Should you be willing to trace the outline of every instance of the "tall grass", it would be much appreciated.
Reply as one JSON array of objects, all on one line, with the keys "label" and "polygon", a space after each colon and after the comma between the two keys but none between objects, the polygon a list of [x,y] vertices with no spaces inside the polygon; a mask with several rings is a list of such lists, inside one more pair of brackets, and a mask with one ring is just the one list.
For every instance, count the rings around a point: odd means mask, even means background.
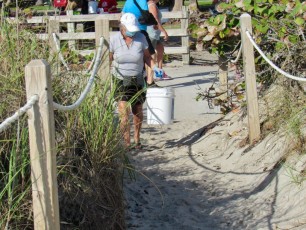
[{"label": "tall grass", "polygon": [[[23,116],[19,121],[13,124],[4,132],[0,133],[0,213],[0,228],[18,229],[32,226],[31,219],[31,206],[30,208],[31,196],[30,189],[31,187],[30,178],[29,155],[27,119]],[[26,94],[24,86],[24,67],[31,59],[38,58],[46,58],[48,47],[36,40],[34,35],[25,30],[21,30],[15,25],[10,25],[1,20],[0,39],[0,76],[1,80],[0,85],[0,122],[10,116],[26,102]]]},{"label": "tall grass", "polygon": [[[56,144],[57,148],[57,159],[61,229],[99,229],[102,225],[107,229],[124,229],[123,202],[121,183],[124,154],[120,140],[120,135],[114,111],[114,103],[113,94],[108,81],[97,78],[93,89],[90,94],[78,109],[69,112],[55,111]],[[27,117],[25,116],[13,124],[4,132],[0,133],[0,229],[33,229],[33,222],[31,199],[30,162],[28,138]],[[26,29],[16,29],[17,25],[9,25],[3,20],[0,30],[0,122],[10,116],[18,109],[26,103],[26,94],[24,84],[24,67],[33,59],[56,60],[50,55],[48,45],[41,41],[37,40],[35,35]],[[56,71],[55,65],[52,61],[52,85],[54,93],[54,100],[61,104],[72,104],[85,87],[88,76],[75,72]]]}]

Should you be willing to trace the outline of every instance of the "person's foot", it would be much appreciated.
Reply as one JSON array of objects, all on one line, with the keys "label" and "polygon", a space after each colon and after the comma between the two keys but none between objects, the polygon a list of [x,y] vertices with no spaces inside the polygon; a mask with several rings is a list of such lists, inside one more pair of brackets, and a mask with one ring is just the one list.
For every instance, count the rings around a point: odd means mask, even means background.
[{"label": "person's foot", "polygon": [[154,82],[150,83],[152,84],[148,84],[148,87],[151,88],[151,87],[154,88],[152,87],[158,88],[162,88],[159,86]]},{"label": "person's foot", "polygon": [[162,77],[161,80],[171,80],[174,79],[169,76],[164,72]]}]

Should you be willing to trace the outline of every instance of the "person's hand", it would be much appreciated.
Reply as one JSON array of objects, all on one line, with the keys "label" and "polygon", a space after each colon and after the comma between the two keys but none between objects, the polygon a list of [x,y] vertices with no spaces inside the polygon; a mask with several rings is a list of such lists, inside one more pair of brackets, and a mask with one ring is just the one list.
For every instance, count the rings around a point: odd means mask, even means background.
[{"label": "person's hand", "polygon": [[164,71],[156,66],[154,66],[153,69],[155,78],[162,78]]},{"label": "person's hand", "polygon": [[169,36],[168,36],[167,32],[165,32],[164,41],[168,41]]}]

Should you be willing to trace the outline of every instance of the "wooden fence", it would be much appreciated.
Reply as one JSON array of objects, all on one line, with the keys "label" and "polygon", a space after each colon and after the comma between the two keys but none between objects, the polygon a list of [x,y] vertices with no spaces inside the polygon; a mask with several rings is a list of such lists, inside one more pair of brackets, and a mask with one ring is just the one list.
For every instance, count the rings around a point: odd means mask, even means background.
[{"label": "wooden fence", "polygon": [[[48,33],[40,33],[36,35],[41,39],[46,40],[52,38],[49,33],[56,33],[58,38],[59,43],[62,41],[68,41],[69,46],[73,48],[76,40],[97,40],[97,36],[101,35],[98,30],[103,30],[106,41],[109,41],[109,36],[115,33],[114,28],[118,28],[119,21],[121,14],[119,13],[114,14],[99,14],[77,15],[45,16],[37,17],[33,17],[27,20],[27,24],[44,25],[45,27],[49,27]],[[187,8],[185,8],[181,11],[175,12],[162,12],[163,19],[177,19],[180,23],[179,28],[171,28],[167,29],[167,32],[170,37],[181,37],[181,45],[177,46],[168,46],[165,43],[165,54],[181,54],[183,64],[190,64],[189,37],[187,29],[188,25],[188,19],[189,17]],[[95,22],[95,32],[86,32],[77,30],[78,25],[82,25],[85,22]],[[75,50],[84,55],[92,53],[95,50]],[[64,23],[69,31],[63,32],[60,28]],[[102,21],[109,20],[109,25],[107,28],[107,23],[97,24],[97,21]],[[46,25],[51,24],[48,26]]]}]

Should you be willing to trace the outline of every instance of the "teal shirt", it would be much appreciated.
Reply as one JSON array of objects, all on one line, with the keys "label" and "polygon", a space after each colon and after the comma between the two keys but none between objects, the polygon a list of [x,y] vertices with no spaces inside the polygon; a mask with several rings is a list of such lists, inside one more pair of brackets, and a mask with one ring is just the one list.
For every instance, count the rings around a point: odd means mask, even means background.
[{"label": "teal shirt", "polygon": [[[141,13],[137,6],[135,5],[134,0],[127,0],[122,10],[123,13],[131,13],[135,15],[137,19],[141,16]],[[136,0],[140,7],[144,10],[148,10],[148,5],[146,0]],[[140,31],[141,30],[147,30],[147,26],[145,25],[141,25],[139,24]]]}]

